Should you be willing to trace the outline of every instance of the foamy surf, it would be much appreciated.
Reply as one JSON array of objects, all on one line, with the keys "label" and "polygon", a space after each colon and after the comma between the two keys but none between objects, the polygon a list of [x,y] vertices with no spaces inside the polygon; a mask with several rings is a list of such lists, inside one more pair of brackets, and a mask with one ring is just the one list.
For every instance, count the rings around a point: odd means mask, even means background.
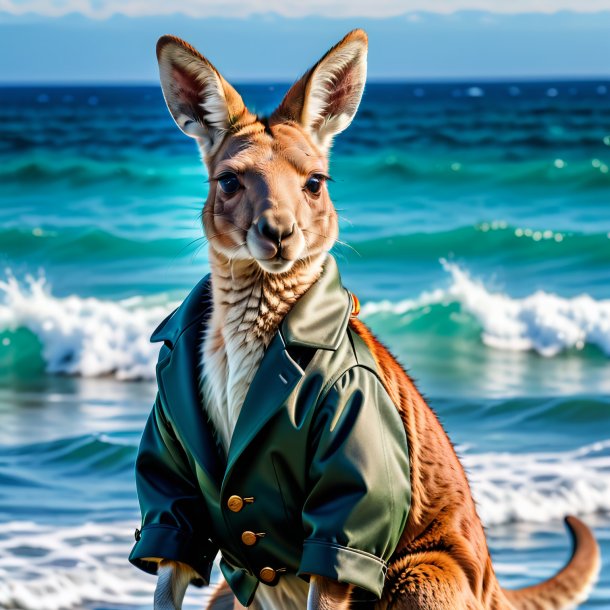
[{"label": "foamy surf", "polygon": [[515,351],[534,351],[545,357],[552,357],[568,349],[581,350],[587,345],[594,345],[610,357],[610,300],[596,300],[587,295],[567,298],[541,291],[536,292],[524,298],[513,298],[505,294],[488,290],[482,283],[471,278],[468,272],[456,264],[442,259],[441,263],[451,277],[451,285],[447,288],[425,293],[416,298],[395,302],[385,301],[364,303],[362,310],[362,317],[371,317],[377,314],[391,314],[402,316],[412,313],[426,314],[431,306],[458,304],[461,310],[473,317],[481,328],[481,340],[486,345],[497,349]]},{"label": "foamy surf", "polygon": [[560,452],[522,453],[507,452],[499,453],[471,453],[466,449],[457,449],[467,473],[482,521],[487,526],[515,522],[532,522],[543,523],[561,519],[568,514],[588,514],[610,511],[610,439],[587,445],[572,451]]},{"label": "foamy surf", "polygon": [[[61,298],[54,296],[43,276],[36,278],[28,276],[21,282],[8,271],[6,280],[0,282],[0,349],[11,349],[11,332],[21,329],[29,330],[41,344],[41,353],[47,372],[90,377],[112,375],[118,380],[153,379],[158,347],[149,343],[150,334],[156,326],[177,304],[164,302],[159,296],[139,297],[117,301],[72,296]],[[517,298],[487,289],[482,283],[471,278],[467,271],[454,263],[442,260],[443,267],[450,275],[451,282],[447,288],[424,293],[416,298],[398,302],[382,301],[365,303],[362,309],[363,318],[384,314],[404,317],[403,331],[409,333],[410,318],[429,315],[431,310],[455,304],[480,327],[480,338],[483,344],[496,349],[515,351],[534,351],[543,356],[552,357],[566,350],[581,350],[587,345],[597,346],[604,354],[610,356],[610,300],[596,300],[587,295],[568,298],[540,291],[523,298]],[[459,316],[451,319],[460,325]]]},{"label": "foamy surf", "polygon": [[[156,580],[138,571],[128,563],[127,558],[133,542],[132,531],[138,523],[135,515],[133,519],[113,522],[90,522],[72,525],[42,524],[29,521],[12,521],[4,523],[0,531],[0,608],[30,610],[55,610],[104,606],[141,608],[150,607]],[[458,448],[469,477],[479,513],[493,540],[494,526],[510,523],[537,523],[543,528],[569,514],[587,515],[610,511],[610,439],[569,451],[520,454],[487,452],[479,454],[471,452],[467,447]],[[198,590],[190,587],[184,608],[203,608],[210,589]],[[523,571],[523,566],[500,562],[497,567],[501,577]],[[560,531],[560,540],[567,544],[567,537]],[[215,570],[213,579],[218,581],[219,573]]]},{"label": "foamy surf", "polygon": [[[143,608],[152,606],[155,579],[140,572],[128,563],[127,558],[133,543],[134,523],[86,523],[70,527],[63,527],[56,524],[46,525],[23,521],[13,521],[2,525],[0,536],[0,608],[27,610],[61,610],[65,609],[99,607],[100,603],[114,607],[128,607]],[[190,587],[184,608],[204,607],[203,601],[210,591]]]},{"label": "foamy surf", "polygon": [[152,378],[159,347],[149,343],[149,337],[156,326],[173,308],[172,304],[145,306],[140,298],[115,302],[75,296],[60,298],[53,296],[43,277],[35,278],[29,276],[21,283],[9,272],[6,281],[0,282],[0,331],[6,334],[0,342],[0,348],[10,348],[11,341],[10,332],[19,329],[28,329],[40,341],[47,372],[77,375],[88,377],[112,375],[121,380]]}]

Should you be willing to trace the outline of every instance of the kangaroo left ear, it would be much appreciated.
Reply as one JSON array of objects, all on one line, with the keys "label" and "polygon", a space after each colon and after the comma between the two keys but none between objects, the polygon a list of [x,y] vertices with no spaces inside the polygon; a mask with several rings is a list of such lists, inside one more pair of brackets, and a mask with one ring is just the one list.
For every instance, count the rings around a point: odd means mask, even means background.
[{"label": "kangaroo left ear", "polygon": [[275,123],[290,120],[298,122],[308,131],[316,143],[327,153],[330,148],[334,136],[347,128],[356,114],[364,89],[366,79],[368,40],[366,33],[359,28],[347,34],[342,40],[328,51],[320,61],[292,86],[270,120]]},{"label": "kangaroo left ear", "polygon": [[239,95],[210,62],[188,43],[176,37],[167,35],[160,38],[157,44],[157,51],[162,89],[168,108],[179,128],[187,135],[197,140],[206,160],[210,158],[218,149],[226,134],[239,128],[240,124],[253,120]]}]

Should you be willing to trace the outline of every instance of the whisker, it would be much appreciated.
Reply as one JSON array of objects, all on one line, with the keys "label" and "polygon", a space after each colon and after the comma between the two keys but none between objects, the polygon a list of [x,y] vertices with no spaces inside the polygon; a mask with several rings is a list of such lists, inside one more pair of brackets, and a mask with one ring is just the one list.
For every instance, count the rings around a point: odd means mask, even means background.
[{"label": "whisker", "polygon": [[336,241],[336,245],[338,245],[349,248],[356,254],[360,257],[362,256],[355,247],[354,247],[350,244],[341,240],[337,239]]},{"label": "whisker", "polygon": [[198,207],[195,207],[187,206],[191,209],[195,211],[195,213],[194,217],[197,219],[201,218],[202,212],[203,208],[204,210],[205,201],[204,204]]},{"label": "whisker", "polygon": [[217,237],[219,237],[239,231],[244,231],[240,227],[236,227],[238,228],[234,229],[224,232],[217,233],[210,236],[206,236],[208,242],[213,239]]},{"label": "whisker", "polygon": [[[357,250],[356,248],[352,246],[348,243],[337,238],[336,240],[335,238],[335,245],[341,245],[345,247],[347,247],[354,251],[358,256],[362,256],[361,255]],[[329,236],[328,235],[320,234],[308,229],[302,229],[303,232],[311,233],[328,240]]]},{"label": "whisker", "polygon": [[[312,233],[310,234],[316,235],[325,239],[329,239],[331,237],[328,235],[314,232],[314,231],[307,229],[302,229],[303,232]],[[335,237],[334,242],[336,243],[351,247],[347,242],[343,242],[343,241]]]},{"label": "whisker", "polygon": [[328,239],[329,237],[328,235],[324,234],[318,233],[309,229],[302,229],[303,232],[312,233],[310,234],[316,235],[323,238]]},{"label": "whisker", "polygon": [[240,243],[234,246],[232,246],[231,250],[231,254],[228,256],[231,261],[233,260],[233,250],[236,255],[240,248],[246,245],[246,241],[245,240]]},{"label": "whisker", "polygon": [[184,250],[200,240],[204,242],[205,244],[206,239],[205,235],[194,239],[180,249],[177,256],[181,254]]},{"label": "whisker", "polygon": [[309,245],[306,238],[304,241],[306,249],[306,256],[302,259],[304,262],[305,266],[309,266],[311,263],[312,258],[311,255]]},{"label": "whisker", "polygon": [[169,265],[173,265],[183,252],[186,249],[198,241],[202,240],[202,245],[198,249],[204,246],[206,242],[205,236],[201,236],[194,239],[187,244],[182,247],[172,258]]},{"label": "whisker", "polygon": [[[362,256],[355,248],[348,243],[337,238],[336,237],[334,245],[341,245],[352,249],[358,256]],[[310,233],[326,239],[330,238],[328,235],[317,233],[311,230],[307,229],[302,229],[303,232]]]},{"label": "whisker", "polygon": [[195,262],[194,261],[196,257],[206,244],[204,243],[202,243],[195,251],[191,257],[191,264]]},{"label": "whisker", "polygon": [[[192,263],[203,247],[209,243],[212,238],[221,237],[225,235],[237,232],[242,229],[238,228],[227,231],[214,234],[210,236],[203,236],[192,241],[188,245],[183,247],[182,250],[196,242],[201,240],[201,243],[192,255],[191,258],[191,263]],[[238,248],[246,244],[245,241],[237,246]]]},{"label": "whisker", "polygon": [[204,210],[202,214],[202,216],[208,215],[211,216],[219,216],[223,217],[224,220],[230,224],[245,232],[247,232],[248,229],[242,227],[237,224],[226,217],[224,214],[211,212],[211,211],[208,212]]}]

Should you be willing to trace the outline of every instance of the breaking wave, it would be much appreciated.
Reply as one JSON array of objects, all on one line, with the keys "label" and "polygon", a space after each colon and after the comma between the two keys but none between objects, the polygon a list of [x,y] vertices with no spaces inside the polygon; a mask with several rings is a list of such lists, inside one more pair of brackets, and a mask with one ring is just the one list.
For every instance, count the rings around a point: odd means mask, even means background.
[{"label": "breaking wave", "polygon": [[407,329],[413,317],[448,317],[455,321],[455,307],[470,317],[470,322],[475,322],[479,329],[480,338],[485,345],[502,350],[523,351],[534,351],[545,357],[553,357],[565,350],[581,350],[587,345],[597,346],[605,355],[610,356],[610,300],[597,300],[587,295],[565,298],[541,290],[522,298],[514,298],[502,293],[489,291],[482,283],[471,278],[467,271],[456,264],[442,259],[442,264],[451,277],[450,287],[426,293],[417,298],[398,302],[383,301],[365,303],[362,310],[363,318],[381,315],[402,316]]},{"label": "breaking wave", "polygon": [[505,452],[501,453],[470,453],[467,449],[462,452],[461,459],[468,473],[479,513],[485,526],[514,522],[547,522],[560,519],[569,514],[588,514],[610,511],[610,440],[604,440],[570,451],[562,452],[524,453]]},{"label": "breaking wave", "polygon": [[59,298],[52,295],[44,279],[28,277],[22,283],[9,274],[8,280],[0,282],[0,348],[4,353],[0,360],[7,360],[18,367],[22,364],[19,360],[21,354],[30,354],[37,349],[31,345],[33,340],[39,344],[38,354],[47,372],[77,375],[88,377],[112,375],[121,380],[153,378],[158,346],[150,344],[149,337],[156,326],[173,308],[171,304],[159,305],[143,305],[143,299],[137,298],[117,302],[74,296]]},{"label": "breaking wave", "polygon": [[[90,377],[111,375],[120,380],[153,379],[158,346],[149,344],[149,338],[156,325],[177,305],[157,296],[139,297],[118,301],[72,296],[60,298],[53,295],[44,278],[27,277],[22,282],[10,274],[6,280],[0,282],[0,365],[14,370],[24,366],[31,368],[37,359],[46,372]],[[361,312],[364,318],[383,316],[398,317],[400,332],[434,332],[435,322],[448,322],[454,335],[478,336],[484,345],[500,350],[533,351],[545,357],[553,357],[566,350],[582,350],[588,345],[594,346],[610,357],[610,300],[596,300],[587,295],[567,299],[541,290],[523,298],[514,298],[502,293],[490,291],[481,283],[471,278],[467,271],[455,264],[443,260],[442,264],[451,277],[450,287],[425,293],[416,298],[397,302],[383,301],[365,303]]]}]

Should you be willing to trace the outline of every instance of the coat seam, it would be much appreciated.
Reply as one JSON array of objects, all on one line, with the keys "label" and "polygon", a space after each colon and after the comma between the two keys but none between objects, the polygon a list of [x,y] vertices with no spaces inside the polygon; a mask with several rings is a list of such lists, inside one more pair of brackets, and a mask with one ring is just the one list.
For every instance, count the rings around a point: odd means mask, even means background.
[{"label": "coat seam", "polygon": [[[396,506],[393,487],[391,483],[391,477],[386,445],[386,433],[381,415],[378,401],[375,401],[376,411],[379,423],[379,428],[381,433],[381,437],[386,475],[388,483],[388,489],[390,497],[390,519],[393,524],[396,512]],[[386,392],[386,391],[381,382],[379,382],[383,391]]]},{"label": "coat seam", "polygon": [[375,561],[380,564],[385,568],[387,568],[387,563],[379,557],[366,551],[332,542],[313,538],[309,538],[304,541],[304,545],[313,544],[358,554]]},{"label": "coat seam", "polygon": [[347,368],[342,370],[342,372],[333,377],[330,382],[326,385],[320,394],[319,403],[324,402],[332,389],[341,378],[348,373],[354,369],[359,368],[366,370],[372,373],[379,382],[383,385],[382,381],[377,371],[365,364],[361,364],[357,362],[353,364]]}]

